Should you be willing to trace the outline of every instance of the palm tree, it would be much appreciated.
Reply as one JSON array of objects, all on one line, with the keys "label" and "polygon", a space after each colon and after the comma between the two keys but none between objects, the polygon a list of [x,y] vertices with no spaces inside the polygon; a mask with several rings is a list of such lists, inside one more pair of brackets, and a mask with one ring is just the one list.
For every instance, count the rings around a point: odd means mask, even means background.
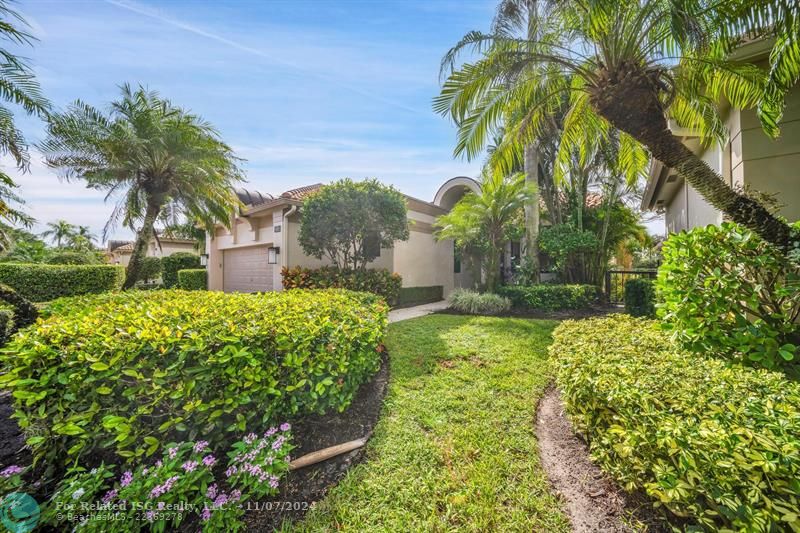
[{"label": "palm tree", "polygon": [[437,218],[435,223],[437,239],[454,239],[458,248],[477,248],[483,252],[483,262],[486,279],[486,287],[489,292],[495,292],[500,280],[500,258],[503,247],[520,214],[535,195],[526,180],[525,175],[520,173],[507,177],[499,170],[491,170],[487,167],[482,176],[480,194],[468,193],[456,204],[450,212]]},{"label": "palm tree", "polygon": [[233,190],[236,183],[242,180],[237,158],[211,125],[197,116],[177,107],[156,93],[140,87],[134,91],[128,84],[121,87],[121,99],[112,103],[108,115],[78,100],[65,112],[54,115],[49,122],[47,139],[40,144],[48,166],[58,170],[65,180],[84,179],[89,187],[107,191],[106,198],[119,197],[102,237],[120,222],[137,233],[123,288],[131,288],[138,278],[138,274],[149,240],[156,238],[154,226],[165,205],[171,204],[187,218],[200,221],[210,230],[217,221],[228,225],[233,208],[239,205]]},{"label": "palm tree", "polygon": [[[29,66],[22,59],[0,46],[0,98],[19,106],[29,115],[46,116],[49,109],[49,103],[41,93],[40,88]],[[27,172],[29,165],[29,158],[26,141],[21,131],[15,127],[13,112],[7,107],[0,104],[0,155],[11,155],[19,172]],[[0,170],[0,219],[3,227],[18,224],[28,228],[33,223],[33,219],[13,205],[25,203],[14,191],[18,186],[10,176]],[[32,45],[33,37],[24,29],[28,25],[17,12],[9,8],[6,1],[0,0],[0,39],[18,45]],[[11,244],[9,231],[0,231],[0,245],[7,249]]]},{"label": "palm tree", "polygon": [[76,227],[72,224],[62,219],[56,221],[47,223],[48,230],[41,233],[41,236],[45,238],[50,238],[55,244],[57,248],[61,248],[63,243],[69,242],[76,234]]},{"label": "palm tree", "polygon": [[[456,153],[473,157],[479,154],[491,132],[505,125],[509,139],[520,145],[535,139],[553,114],[567,105],[562,134],[563,153],[583,152],[592,139],[606,138],[614,127],[620,132],[620,161],[623,168],[639,158],[642,144],[659,160],[676,171],[711,204],[785,251],[798,238],[790,227],[757,201],[727,186],[721,176],[683,145],[670,131],[668,118],[698,133],[706,143],[725,140],[726,131],[716,106],[723,99],[742,109],[758,107],[764,130],[775,136],[785,94],[800,75],[800,4],[783,0],[721,0],[713,6],[702,0],[669,1],[655,0],[530,0],[528,17],[537,30],[535,40],[500,32],[467,34],[443,59],[443,68],[452,70],[433,106],[437,111],[451,116],[460,128]],[[769,75],[754,65],[729,61],[729,54],[747,38],[757,38],[777,34]],[[455,68],[457,59],[465,50],[477,50],[481,57]],[[516,155],[509,149],[505,166]]]}]

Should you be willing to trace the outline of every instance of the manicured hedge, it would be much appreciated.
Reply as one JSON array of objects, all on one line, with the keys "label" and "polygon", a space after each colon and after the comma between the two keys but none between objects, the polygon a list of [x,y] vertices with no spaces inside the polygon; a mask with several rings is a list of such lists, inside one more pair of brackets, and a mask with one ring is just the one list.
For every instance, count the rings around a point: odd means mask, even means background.
[{"label": "manicured hedge", "polygon": [[177,274],[179,270],[190,269],[196,269],[201,268],[200,256],[187,252],[178,252],[171,255],[163,257],[161,260],[162,271],[161,272],[163,284],[165,288],[176,288],[178,281]]},{"label": "manicured hedge", "polygon": [[142,282],[146,282],[156,280],[161,277],[162,271],[162,260],[158,257],[144,257],[140,265],[138,279]]},{"label": "manicured hedge", "polygon": [[655,316],[655,294],[654,283],[653,279],[639,278],[627,280],[624,286],[624,293],[625,311],[632,316],[637,317],[646,317],[651,318]]},{"label": "manicured hedge", "polygon": [[397,303],[402,283],[401,276],[384,269],[345,270],[334,267],[324,267],[316,269],[298,267],[282,268],[282,284],[285,289],[304,288],[308,289],[325,288],[342,288],[357,291],[369,292],[380,295],[392,306]]},{"label": "manicured hedge", "polygon": [[514,285],[501,287],[498,291],[500,295],[510,299],[514,308],[520,310],[547,311],[587,309],[597,302],[599,294],[598,287],[591,285],[571,285],[541,284],[528,286]]},{"label": "manicured hedge", "polygon": [[339,290],[313,291],[301,290],[255,294],[162,290],[99,295],[55,302],[47,318],[18,334],[0,355],[0,388],[13,391],[15,414],[37,461],[52,466],[101,453],[116,453],[123,458],[140,457],[155,450],[157,442],[203,439],[214,444],[224,442],[229,434],[274,421],[279,417],[343,409],[349,405],[358,386],[378,369],[387,319],[387,306],[373,295]]},{"label": "manicured hedge", "polygon": [[14,288],[22,297],[35,302],[43,302],[66,296],[73,296],[98,293],[120,289],[124,280],[125,272],[124,267],[117,265],[58,265],[5,263],[0,265],[0,282]]},{"label": "manicured hedge", "polygon": [[75,265],[98,264],[101,262],[96,253],[71,251],[67,250],[68,251],[58,251],[49,256],[46,261],[47,264],[70,265]]},{"label": "manicured hedge", "polygon": [[440,301],[443,299],[443,286],[428,286],[424,287],[404,287],[400,289],[398,298],[397,305],[402,306],[408,306]]},{"label": "manicured hedge", "polygon": [[511,303],[508,298],[492,293],[481,293],[466,289],[459,288],[452,291],[448,297],[448,302],[451,309],[464,313],[478,315],[498,315],[509,311],[511,307]]},{"label": "manicured hedge", "polygon": [[186,269],[178,271],[178,288],[185,290],[207,290],[207,272],[205,268],[202,269]]},{"label": "manicured hedge", "polygon": [[609,318],[563,322],[555,331],[550,353],[557,367],[557,379],[570,416],[578,430],[589,438],[593,458],[629,490],[641,489],[678,516],[685,516],[711,530],[781,531],[800,530],[800,383],[788,380],[780,373],[729,365],[724,361],[681,350],[661,331],[655,321],[618,315]]}]

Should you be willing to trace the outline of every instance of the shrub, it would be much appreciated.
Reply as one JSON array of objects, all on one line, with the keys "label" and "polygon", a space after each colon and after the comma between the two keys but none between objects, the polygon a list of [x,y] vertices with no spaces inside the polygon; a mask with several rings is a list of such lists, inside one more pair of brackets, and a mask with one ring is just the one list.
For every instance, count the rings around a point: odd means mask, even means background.
[{"label": "shrub", "polygon": [[656,288],[661,303],[659,313],[668,328],[684,348],[700,353],[708,353],[762,367],[787,371],[796,375],[800,366],[800,328],[796,325],[800,314],[800,266],[787,260],[781,252],[763,241],[755,234],[733,223],[723,223],[673,235],[665,243],[662,250],[664,261],[659,271]]},{"label": "shrub", "polygon": [[0,263],[0,283],[6,284],[14,289],[23,297],[34,302],[40,302],[52,300],[60,297],[99,293],[107,291],[117,290],[121,288],[125,273],[124,267],[116,265],[56,265]]},{"label": "shrub", "polygon": [[399,290],[397,305],[404,306],[417,305],[425,303],[436,302],[443,299],[443,286],[430,286],[426,287],[404,287]]},{"label": "shrub", "polygon": [[205,268],[201,269],[186,269],[178,271],[178,288],[185,290],[207,290],[207,273]]},{"label": "shrub", "polygon": [[61,311],[18,333],[0,356],[0,388],[12,390],[16,416],[37,461],[49,466],[105,451],[128,459],[152,453],[154,443],[205,437],[215,446],[233,431],[243,431],[248,424],[266,423],[275,417],[345,409],[357,389],[379,366],[381,345],[387,321],[387,307],[373,295],[340,290],[275,292],[264,294],[235,294],[168,290],[160,291],[136,291],[76,299],[71,310],[63,300],[53,305]]},{"label": "shrub", "polygon": [[196,269],[201,268],[200,260],[200,256],[187,252],[178,252],[171,255],[161,258],[162,268],[162,280],[165,288],[175,288],[178,282],[177,273],[179,270],[190,269]]},{"label": "shrub", "polygon": [[398,274],[394,274],[384,269],[346,270],[331,266],[312,269],[297,266],[297,267],[282,269],[282,285],[286,289],[304,288],[308,289],[341,288],[357,291],[370,292],[383,297],[389,305],[396,305],[402,284],[402,279]]},{"label": "shrub", "polygon": [[139,281],[148,282],[146,281],[156,280],[161,277],[162,269],[162,260],[158,257],[144,257],[139,268]]},{"label": "shrub", "polygon": [[96,254],[89,252],[67,251],[57,251],[50,255],[45,262],[48,264],[69,265],[78,265],[99,264],[100,262]]},{"label": "shrub", "polygon": [[465,289],[455,289],[448,297],[448,301],[450,308],[463,313],[479,315],[495,315],[507,312],[511,309],[511,303],[509,299],[492,293],[480,293]]},{"label": "shrub", "polygon": [[636,278],[626,281],[624,288],[625,311],[632,316],[637,317],[647,317],[651,318],[655,316],[655,299],[654,284],[653,280],[644,278]]},{"label": "shrub", "polygon": [[515,285],[501,287],[498,293],[510,299],[513,307],[522,310],[549,311],[587,309],[597,302],[599,292],[597,287],[592,285],[572,285],[540,284],[528,286]]},{"label": "shrub", "polygon": [[562,390],[566,408],[577,430],[589,437],[592,457],[629,490],[641,489],[678,516],[688,516],[711,530],[779,531],[800,528],[800,518],[797,513],[800,472],[800,384],[789,381],[779,373],[727,365],[722,361],[689,353],[674,345],[653,321],[618,314],[610,318],[563,322],[555,331],[550,353],[557,367],[557,382]]}]

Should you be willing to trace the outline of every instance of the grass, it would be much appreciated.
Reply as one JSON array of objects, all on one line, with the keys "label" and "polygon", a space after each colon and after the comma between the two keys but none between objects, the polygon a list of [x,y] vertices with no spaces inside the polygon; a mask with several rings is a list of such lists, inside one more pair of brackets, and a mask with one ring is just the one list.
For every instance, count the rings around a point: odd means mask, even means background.
[{"label": "grass", "polygon": [[387,345],[391,358],[391,379],[382,416],[368,448],[367,461],[354,468],[302,522],[285,528],[297,531],[546,531],[550,532],[569,531],[568,522],[557,499],[551,494],[539,461],[534,426],[536,404],[549,379],[546,350],[555,321],[440,315],[432,315],[390,325]]}]

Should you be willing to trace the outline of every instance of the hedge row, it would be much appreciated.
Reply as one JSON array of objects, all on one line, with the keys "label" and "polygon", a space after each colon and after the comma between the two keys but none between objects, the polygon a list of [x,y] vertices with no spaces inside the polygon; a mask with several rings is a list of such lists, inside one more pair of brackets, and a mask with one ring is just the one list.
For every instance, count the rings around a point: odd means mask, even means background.
[{"label": "hedge row", "polygon": [[228,434],[274,421],[279,417],[345,409],[358,388],[378,368],[387,321],[387,306],[373,295],[342,290],[273,292],[265,294],[232,294],[165,290],[161,291],[135,291],[56,301],[45,319],[19,333],[0,355],[0,388],[13,391],[15,414],[38,463],[52,466],[104,452],[131,459],[152,453],[160,441],[204,439],[214,444],[225,441]]},{"label": "hedge row", "polygon": [[557,378],[567,409],[576,428],[588,437],[593,458],[629,490],[641,489],[676,515],[689,518],[710,530],[780,531],[800,528],[800,384],[786,379],[781,373],[728,365],[724,361],[687,352],[675,347],[654,321],[619,315],[609,318],[563,322],[555,331],[550,353],[557,366]]},{"label": "hedge row", "polygon": [[408,306],[434,302],[439,301],[443,299],[443,286],[405,287],[400,289],[397,304],[399,306]]},{"label": "hedge row", "polygon": [[388,304],[393,306],[397,304],[402,284],[402,276],[384,269],[345,270],[329,266],[313,269],[298,267],[282,268],[282,288],[289,289],[301,288],[308,289],[341,288],[357,291],[371,292],[384,298]]},{"label": "hedge row", "polygon": [[197,269],[201,268],[201,261],[198,255],[187,252],[178,252],[171,255],[161,258],[161,275],[163,284],[165,288],[173,288],[177,287],[178,281],[178,271],[186,269]]},{"label": "hedge row", "polygon": [[598,287],[591,285],[571,285],[542,284],[529,286],[513,285],[501,287],[497,292],[502,296],[509,298],[514,309],[522,310],[541,311],[576,310],[589,308],[598,301],[599,293]]},{"label": "hedge row", "polygon": [[0,267],[0,282],[14,288],[22,297],[35,302],[40,302],[52,300],[61,297],[100,293],[120,289],[124,280],[125,274],[124,267],[117,265],[58,265],[2,263]]},{"label": "hedge row", "polygon": [[186,269],[178,271],[178,284],[177,288],[185,290],[207,290],[207,272],[205,268],[200,269]]}]

